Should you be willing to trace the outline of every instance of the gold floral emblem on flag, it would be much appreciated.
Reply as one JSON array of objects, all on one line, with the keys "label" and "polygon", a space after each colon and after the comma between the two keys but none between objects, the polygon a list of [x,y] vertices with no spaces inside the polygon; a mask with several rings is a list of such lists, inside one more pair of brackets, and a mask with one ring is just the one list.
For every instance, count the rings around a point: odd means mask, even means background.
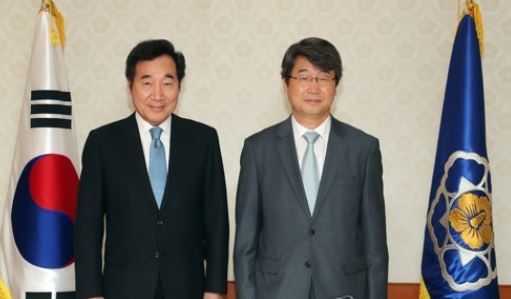
[{"label": "gold floral emblem on flag", "polygon": [[458,207],[452,210],[449,215],[449,222],[456,232],[460,233],[462,239],[471,249],[475,250],[480,248],[485,244],[490,244],[493,238],[492,223],[492,212],[490,200],[485,196],[481,196],[471,193],[464,193],[459,200]]}]

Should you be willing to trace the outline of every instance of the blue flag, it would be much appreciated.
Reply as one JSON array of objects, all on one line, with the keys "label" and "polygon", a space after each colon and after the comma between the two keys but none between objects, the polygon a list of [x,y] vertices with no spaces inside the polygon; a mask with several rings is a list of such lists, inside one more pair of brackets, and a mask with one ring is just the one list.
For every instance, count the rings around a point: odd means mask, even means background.
[{"label": "blue flag", "polygon": [[420,298],[493,299],[499,298],[495,249],[492,222],[492,193],[491,176],[486,146],[485,131],[484,95],[480,51],[476,29],[473,17],[467,14],[462,19],[458,27],[451,58],[441,120],[430,194],[422,262],[422,277]]}]

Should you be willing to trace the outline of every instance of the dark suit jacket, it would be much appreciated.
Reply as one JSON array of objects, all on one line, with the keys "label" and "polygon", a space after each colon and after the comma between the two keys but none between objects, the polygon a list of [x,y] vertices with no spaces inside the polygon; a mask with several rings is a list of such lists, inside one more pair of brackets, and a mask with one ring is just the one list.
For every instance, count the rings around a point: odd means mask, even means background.
[{"label": "dark suit jacket", "polygon": [[[228,219],[224,173],[217,133],[214,129],[203,124],[173,115],[171,121],[171,128],[169,168],[161,209],[157,207],[150,184],[136,120],[134,114],[127,118],[91,131],[84,147],[82,161],[82,171],[79,189],[76,226],[76,285],[78,298],[104,296],[108,299],[152,298],[159,276],[167,299],[200,299],[205,291],[226,293],[228,246]],[[104,270],[102,270],[102,251],[104,224],[106,224],[106,238],[104,252]],[[208,265],[204,271],[205,260]]]},{"label": "dark suit jacket", "polygon": [[308,299],[312,281],[316,299],[344,298],[347,294],[356,299],[369,298],[374,299],[386,298],[387,289],[388,258],[382,177],[381,157],[377,139],[333,118],[328,143],[324,167],[315,208],[311,217],[301,177],[291,122],[290,117],[283,122],[262,131],[246,139],[242,154],[236,206],[236,236],[234,254],[234,265],[238,299]]}]

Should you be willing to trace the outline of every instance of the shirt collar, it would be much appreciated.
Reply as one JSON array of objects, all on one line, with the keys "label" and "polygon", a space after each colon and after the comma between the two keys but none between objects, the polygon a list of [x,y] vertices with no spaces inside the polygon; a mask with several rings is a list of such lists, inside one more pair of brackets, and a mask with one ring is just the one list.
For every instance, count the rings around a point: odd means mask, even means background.
[{"label": "shirt collar", "polygon": [[331,116],[329,115],[319,126],[313,129],[312,130],[307,128],[302,125],[296,120],[294,116],[290,117],[292,118],[292,123],[293,131],[295,136],[303,136],[303,134],[309,131],[313,131],[317,132],[326,142],[328,140],[331,124]]},{"label": "shirt collar", "polygon": [[[144,134],[149,134],[149,130],[154,127],[154,126],[149,123],[137,112],[136,111],[135,115],[138,126],[140,132]],[[163,122],[158,125],[162,130],[162,134],[170,135],[171,115],[168,116]]]}]

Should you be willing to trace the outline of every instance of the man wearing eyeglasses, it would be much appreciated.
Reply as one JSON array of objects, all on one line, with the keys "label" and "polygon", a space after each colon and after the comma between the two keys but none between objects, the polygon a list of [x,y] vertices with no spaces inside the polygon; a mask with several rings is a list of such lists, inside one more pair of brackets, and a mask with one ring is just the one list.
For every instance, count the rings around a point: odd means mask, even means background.
[{"label": "man wearing eyeglasses", "polygon": [[286,94],[292,109],[291,117],[246,139],[242,154],[236,209],[236,236],[234,252],[234,266],[236,281],[237,299],[298,299],[363,298],[378,299],[387,297],[388,256],[383,191],[381,156],[377,139],[331,116],[330,111],[342,73],[341,57],[335,47],[328,41],[317,38],[307,38],[290,46],[283,59],[281,73]]}]

